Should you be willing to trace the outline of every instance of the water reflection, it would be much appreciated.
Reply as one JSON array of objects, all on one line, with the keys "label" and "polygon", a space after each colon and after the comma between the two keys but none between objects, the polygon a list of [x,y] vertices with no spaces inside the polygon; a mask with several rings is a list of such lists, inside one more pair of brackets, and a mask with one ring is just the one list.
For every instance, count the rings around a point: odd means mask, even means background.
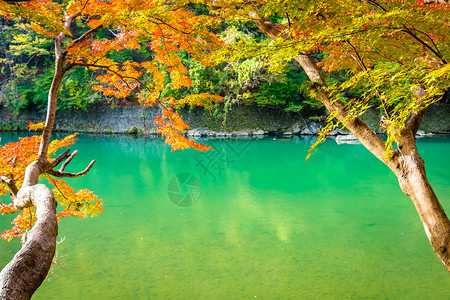
[{"label": "water reflection", "polygon": [[[313,138],[238,140],[202,140],[221,154],[217,159],[231,160],[213,180],[197,163],[196,158],[207,162],[205,155],[192,150],[172,152],[161,140],[145,137],[80,135],[80,139],[73,148],[80,151],[71,168],[75,170],[82,168],[93,158],[98,162],[88,176],[70,180],[76,188],[89,188],[105,200],[105,213],[99,217],[84,220],[70,219],[61,222],[59,234],[67,239],[58,248],[64,268],[56,268],[51,279],[40,288],[34,299],[108,299],[112,298],[161,299],[220,299],[265,298],[269,299],[328,298],[421,298],[446,299],[450,279],[430,249],[416,212],[409,199],[402,194],[394,177],[387,168],[360,145],[338,145],[332,140],[326,141],[310,160],[304,161]],[[442,167],[450,164],[448,138],[419,140],[419,150],[427,162],[428,174],[445,208],[450,211],[449,170]],[[202,195],[196,204],[188,207],[176,207],[168,197],[168,184],[175,174],[192,173],[202,182]],[[15,242],[0,246],[0,263],[5,264],[20,245]],[[2,215],[0,225],[5,229],[9,222]],[[14,134],[2,134],[5,139],[16,138]],[[235,149],[242,149],[246,148],[237,157]]]}]

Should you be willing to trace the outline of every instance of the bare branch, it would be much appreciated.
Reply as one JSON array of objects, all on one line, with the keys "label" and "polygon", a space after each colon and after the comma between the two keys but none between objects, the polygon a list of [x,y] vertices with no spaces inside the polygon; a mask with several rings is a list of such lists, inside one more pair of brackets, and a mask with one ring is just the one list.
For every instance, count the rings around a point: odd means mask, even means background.
[{"label": "bare branch", "polygon": [[63,153],[57,157],[51,162],[50,161],[49,167],[52,168],[56,167],[58,165],[63,161],[69,157],[70,155],[70,148]]},{"label": "bare branch", "polygon": [[10,179],[4,176],[0,176],[0,182],[4,183],[8,188],[14,197],[16,197],[19,190],[18,189],[16,185],[14,180],[12,179]]},{"label": "bare branch", "polygon": [[75,150],[67,159],[62,165],[60,169],[58,170],[61,172],[62,172],[66,169],[65,168],[77,154],[78,152],[78,150]]},{"label": "bare branch", "polygon": [[408,120],[405,125],[405,129],[403,130],[411,130],[413,137],[417,132],[419,128],[419,127],[422,122],[425,115],[426,107],[424,108],[422,104],[422,99],[425,95],[425,90],[421,87],[419,87],[412,91],[417,99],[418,109],[415,113],[411,114],[410,118]]},{"label": "bare branch", "polygon": [[423,119],[425,115],[426,109],[422,109],[417,112],[413,113],[409,119],[406,123],[405,128],[406,128],[412,131],[412,132],[414,136],[417,132],[421,123],[422,123]]},{"label": "bare branch", "polygon": [[438,49],[436,49],[436,50],[427,43],[412,32],[412,30],[405,25],[403,25],[404,27],[404,29],[400,30],[408,34],[417,41],[430,51],[435,55],[441,60],[443,64],[447,64],[447,62],[444,58],[440,53]]},{"label": "bare branch", "polygon": [[87,31],[82,35],[76,39],[71,42],[69,46],[68,46],[64,52],[67,53],[68,49],[69,49],[75,45],[76,44],[81,42],[87,38],[92,34],[94,33],[103,27],[103,25],[100,25]]},{"label": "bare branch", "polygon": [[[153,18],[157,20],[160,22],[168,27],[169,27],[184,34],[188,35],[192,33],[192,30],[191,32],[187,32],[177,28],[165,22],[161,19],[156,17]],[[157,25],[158,25],[158,23],[151,20],[148,20],[151,22]]]},{"label": "bare branch", "polygon": [[66,172],[58,170],[50,169],[45,172],[56,177],[61,178],[66,177],[70,178],[74,178],[82,176],[87,174],[95,163],[95,159],[94,161],[93,159],[86,169],[81,172],[75,173]]},{"label": "bare branch", "polygon": [[66,11],[64,13],[66,17],[65,28],[68,29],[70,28],[70,25],[73,21],[75,19],[82,14],[82,11],[79,11],[69,16]]}]

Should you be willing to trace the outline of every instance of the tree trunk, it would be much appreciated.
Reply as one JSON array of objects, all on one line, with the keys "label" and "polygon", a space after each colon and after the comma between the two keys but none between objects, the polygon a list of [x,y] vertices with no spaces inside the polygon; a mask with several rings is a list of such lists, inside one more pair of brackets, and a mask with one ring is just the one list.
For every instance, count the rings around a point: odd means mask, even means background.
[{"label": "tree trunk", "polygon": [[46,123],[42,136],[38,156],[35,162],[31,163],[26,169],[22,186],[14,197],[14,206],[19,209],[35,206],[37,221],[32,230],[25,234],[22,239],[22,247],[0,273],[0,299],[30,299],[33,294],[42,283],[48,274],[56,248],[56,239],[58,228],[56,214],[56,202],[52,191],[44,185],[38,183],[40,174],[45,173],[48,167],[47,154],[55,118],[58,91],[64,75],[63,64],[63,58],[60,51],[61,39],[57,38],[55,42],[57,53],[55,64],[55,73],[49,93]]},{"label": "tree trunk", "polygon": [[[359,118],[355,118],[346,123],[347,129],[374,155],[385,164],[397,175],[401,189],[411,199],[414,204],[423,224],[426,234],[435,253],[450,273],[450,222],[445,212],[431,186],[427,178],[424,163],[417,150],[416,145],[415,135],[422,118],[414,125],[416,129],[403,131],[398,145],[400,150],[394,152],[393,158],[385,158],[385,149],[384,142],[368,127],[366,123]],[[317,90],[318,100],[323,103],[330,112],[338,110],[338,120],[343,119],[347,113],[345,106],[339,101],[331,101],[330,97],[319,87]],[[296,60],[301,64],[311,81],[324,85],[319,74],[319,70],[312,59],[306,55],[296,57]]]},{"label": "tree trunk", "polygon": [[[46,121],[40,144],[37,159],[26,168],[22,187],[18,190],[13,180],[0,178],[9,188],[13,196],[14,206],[19,209],[35,206],[37,221],[32,230],[22,237],[22,247],[0,273],[0,299],[29,299],[47,276],[52,262],[56,247],[56,238],[58,229],[56,213],[57,203],[51,190],[44,185],[38,184],[39,176],[45,173],[58,177],[78,177],[87,174],[96,161],[92,161],[84,171],[77,173],[64,172],[65,167],[78,152],[74,151],[71,155],[69,150],[59,156],[50,162],[48,160],[48,149],[55,120],[58,92],[65,73],[74,65],[63,66],[66,53],[61,48],[65,35],[64,31],[55,37],[55,72],[48,96],[48,100]],[[74,19],[80,16],[82,12],[81,10],[71,15],[64,12],[65,19],[64,26],[65,30],[69,30],[70,26]],[[52,169],[65,160],[59,170]],[[87,34],[75,41],[80,43]],[[100,27],[86,32],[91,33]]]},{"label": "tree trunk", "polygon": [[32,204],[36,206],[36,211],[37,221],[32,230],[25,235],[22,239],[23,246],[15,255],[11,261],[6,265],[0,273],[0,299],[4,300],[15,299],[30,299],[33,294],[45,279],[49,271],[56,248],[57,225],[56,210],[56,203],[52,191],[44,185],[40,184],[21,189],[19,197],[23,197],[31,200]]},{"label": "tree trunk", "polygon": [[64,58],[60,55],[55,58],[55,72],[50,89],[48,96],[47,113],[45,126],[42,137],[39,152],[39,158],[43,160],[47,159],[48,146],[49,146],[52,131],[54,125],[57,106],[57,102],[58,92],[62,81],[64,76],[64,70],[63,66]]},{"label": "tree trunk", "polygon": [[397,164],[393,170],[397,177],[402,190],[412,201],[420,217],[426,234],[435,253],[450,273],[450,222],[433,189],[427,178],[424,161],[418,153],[414,137],[410,131],[406,136],[402,136],[398,144],[399,150],[399,154],[396,158]]}]

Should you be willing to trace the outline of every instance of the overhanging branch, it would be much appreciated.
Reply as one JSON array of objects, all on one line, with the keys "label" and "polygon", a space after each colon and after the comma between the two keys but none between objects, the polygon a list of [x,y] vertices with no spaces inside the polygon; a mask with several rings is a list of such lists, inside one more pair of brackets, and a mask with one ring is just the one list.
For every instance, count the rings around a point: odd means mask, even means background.
[{"label": "overhanging branch", "polygon": [[70,149],[71,148],[67,149],[67,150],[52,161],[50,162],[49,167],[52,168],[56,167],[58,165],[65,160],[70,156]]},{"label": "overhanging branch", "polygon": [[92,160],[88,166],[87,165],[86,169],[80,172],[76,173],[67,172],[59,170],[50,169],[45,172],[56,177],[61,178],[67,177],[70,178],[74,178],[82,176],[87,174],[95,163],[95,160]]},{"label": "overhanging branch", "polygon": [[66,169],[65,168],[77,154],[78,152],[78,150],[75,150],[67,159],[62,165],[60,169],[58,170],[62,172]]}]

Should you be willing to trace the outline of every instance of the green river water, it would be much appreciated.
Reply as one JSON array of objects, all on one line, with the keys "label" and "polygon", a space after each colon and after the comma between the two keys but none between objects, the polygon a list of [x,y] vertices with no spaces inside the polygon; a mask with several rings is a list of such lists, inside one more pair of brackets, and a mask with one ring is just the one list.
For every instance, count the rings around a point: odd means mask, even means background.
[{"label": "green river water", "polygon": [[[450,299],[450,276],[432,251],[412,202],[400,191],[395,177],[387,168],[359,144],[338,145],[332,140],[325,142],[309,161],[305,163],[305,157],[312,140],[300,138],[287,139],[271,138],[244,140],[205,140],[217,151],[204,154],[192,150],[172,152],[160,139],[124,136],[97,136],[81,135],[73,148],[80,151],[68,171],[80,171],[95,157],[97,163],[87,176],[69,180],[74,188],[88,188],[104,199],[105,214],[82,220],[73,218],[61,220],[58,239],[66,238],[58,247],[58,263],[32,299],[345,299]],[[426,164],[428,177],[446,211],[450,213],[450,137],[421,138],[417,144]],[[0,268],[6,264],[20,247],[19,241],[0,241]],[[9,228],[13,216],[0,216],[0,231]],[[1,144],[16,139],[17,134],[4,134]]]}]

